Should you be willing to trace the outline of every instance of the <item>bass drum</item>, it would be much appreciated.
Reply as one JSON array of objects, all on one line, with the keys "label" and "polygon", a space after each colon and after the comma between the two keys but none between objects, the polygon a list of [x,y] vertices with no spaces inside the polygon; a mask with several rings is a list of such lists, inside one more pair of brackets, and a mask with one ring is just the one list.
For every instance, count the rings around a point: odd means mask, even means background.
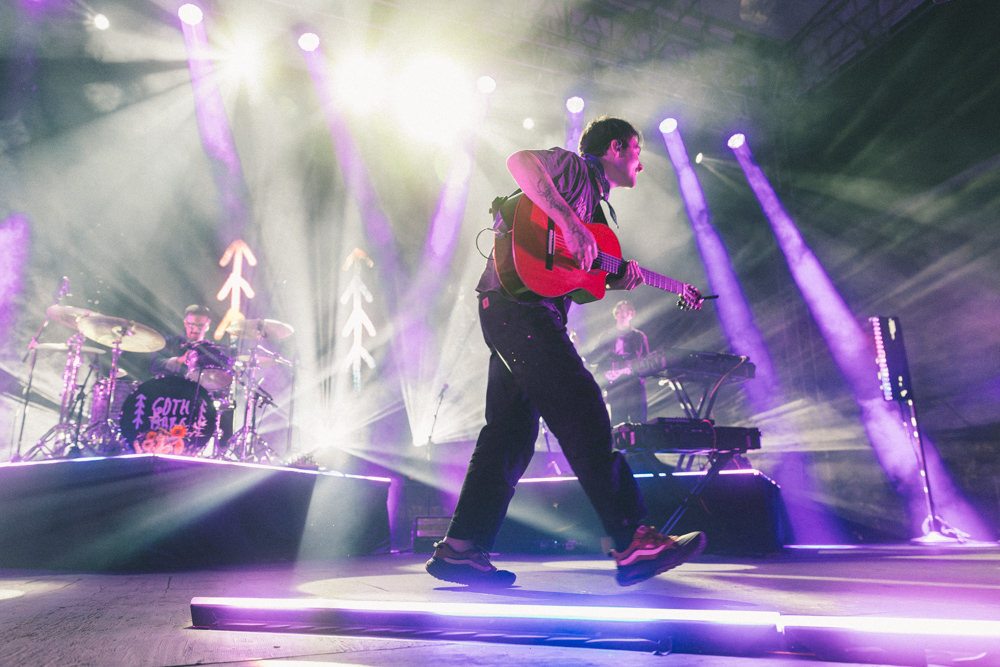
[{"label": "bass drum", "polygon": [[216,413],[212,397],[207,390],[196,383],[178,376],[167,376],[144,382],[125,400],[122,410],[120,425],[123,438],[131,450],[137,439],[144,439],[147,433],[162,428],[169,432],[175,425],[182,424],[187,431],[185,453],[196,453],[205,447],[214,434],[216,423]]}]

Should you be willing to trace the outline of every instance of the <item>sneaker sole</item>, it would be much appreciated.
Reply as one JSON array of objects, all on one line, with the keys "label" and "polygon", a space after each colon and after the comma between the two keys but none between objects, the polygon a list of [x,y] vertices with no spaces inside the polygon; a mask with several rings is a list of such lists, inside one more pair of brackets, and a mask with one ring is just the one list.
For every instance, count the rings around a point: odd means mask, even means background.
[{"label": "sneaker sole", "polygon": [[619,585],[624,586],[630,586],[652,578],[660,574],[675,568],[684,563],[698,556],[704,549],[707,544],[707,539],[703,532],[698,538],[698,542],[692,551],[682,559],[650,572],[644,572],[640,571],[627,578],[621,576],[622,572],[616,573],[616,580]]},{"label": "sneaker sole", "polygon": [[[476,570],[470,566],[460,566],[448,563],[443,560],[431,558],[425,565],[426,572],[435,578],[444,581],[469,586],[477,586],[497,588],[506,588],[512,586],[516,579],[516,575],[509,573],[509,578],[505,575],[499,573],[504,571],[499,570],[492,574]],[[467,570],[455,570],[464,567],[470,568]]]}]

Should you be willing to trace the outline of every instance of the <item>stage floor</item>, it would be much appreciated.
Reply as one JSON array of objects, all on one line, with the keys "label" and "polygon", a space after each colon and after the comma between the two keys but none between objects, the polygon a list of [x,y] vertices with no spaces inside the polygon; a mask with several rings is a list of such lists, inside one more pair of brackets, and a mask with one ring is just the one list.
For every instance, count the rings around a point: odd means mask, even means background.
[{"label": "stage floor", "polygon": [[[648,652],[562,646],[463,641],[462,634],[425,640],[400,634],[349,636],[193,629],[190,603],[195,597],[304,598],[397,603],[490,603],[504,605],[559,605],[694,610],[764,611],[806,615],[881,618],[891,617],[995,621],[1000,618],[1000,549],[932,551],[917,546],[838,552],[827,550],[788,553],[758,559],[706,556],[634,587],[622,588],[614,583],[612,561],[599,557],[498,556],[494,561],[518,574],[516,587],[488,593],[445,584],[423,573],[423,555],[394,554],[235,568],[179,572],[106,574],[0,569],[0,654],[3,664],[34,665],[303,665],[316,664],[389,665],[438,664],[641,665],[735,665],[824,664],[811,656],[774,652],[752,657],[675,654],[666,657]],[[996,654],[975,659],[945,651],[927,655],[932,664],[998,665]]]}]

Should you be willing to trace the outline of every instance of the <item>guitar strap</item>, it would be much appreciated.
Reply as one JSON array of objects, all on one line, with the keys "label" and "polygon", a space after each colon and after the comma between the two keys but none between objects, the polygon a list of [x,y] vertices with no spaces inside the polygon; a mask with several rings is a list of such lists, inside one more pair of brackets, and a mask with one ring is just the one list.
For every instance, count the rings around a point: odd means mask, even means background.
[{"label": "guitar strap", "polygon": [[[606,226],[610,226],[601,205],[601,201],[606,201],[600,199],[593,213],[593,222],[603,224]],[[617,220],[615,220],[616,224],[617,227]]]},{"label": "guitar strap", "polygon": [[619,228],[616,215],[614,210],[607,198],[611,188],[610,184],[606,176],[603,165],[599,158],[590,154],[582,154],[584,160],[591,178],[599,193],[599,200],[593,215],[593,222],[600,223],[610,227],[606,217],[600,204],[602,201],[608,205],[609,213],[617,228]]},{"label": "guitar strap", "polygon": [[490,213],[494,220],[494,230],[499,230],[502,224],[507,224],[507,232],[510,227],[508,222],[511,207],[505,206],[509,202],[513,202],[516,206],[516,202],[519,198],[523,191],[519,188],[507,196],[499,196],[494,199],[490,208]]}]

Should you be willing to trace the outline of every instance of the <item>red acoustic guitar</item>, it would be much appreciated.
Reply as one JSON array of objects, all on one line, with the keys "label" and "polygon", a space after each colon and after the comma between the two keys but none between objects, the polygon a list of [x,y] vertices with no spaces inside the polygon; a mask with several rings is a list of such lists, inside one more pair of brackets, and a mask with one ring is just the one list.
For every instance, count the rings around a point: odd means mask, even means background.
[{"label": "red acoustic guitar", "polygon": [[[619,241],[614,233],[607,225],[596,223],[586,224],[595,237],[599,250],[598,256],[589,272],[581,269],[567,249],[561,233],[543,210],[522,194],[516,206],[510,232],[495,239],[494,256],[497,273],[501,283],[507,291],[518,299],[527,300],[568,295],[578,304],[603,299],[606,289],[606,275],[622,273],[627,262],[622,259]],[[684,309],[699,309],[704,299],[697,288],[640,267],[645,283],[679,295],[678,306]]]}]

